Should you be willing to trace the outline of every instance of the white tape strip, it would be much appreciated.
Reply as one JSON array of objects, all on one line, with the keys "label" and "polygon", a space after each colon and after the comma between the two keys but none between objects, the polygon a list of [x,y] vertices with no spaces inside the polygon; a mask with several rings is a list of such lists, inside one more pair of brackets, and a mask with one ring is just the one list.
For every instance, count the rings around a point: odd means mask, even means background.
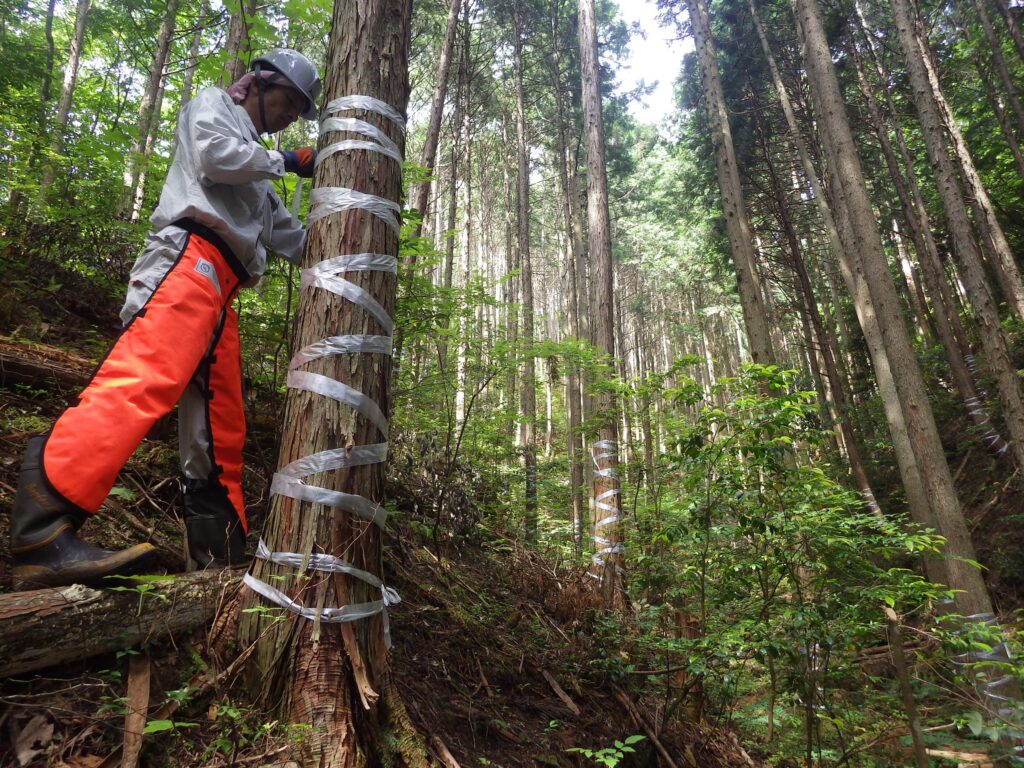
[{"label": "white tape strip", "polygon": [[394,322],[384,307],[362,288],[349,281],[339,277],[319,274],[313,269],[301,272],[301,288],[315,287],[327,290],[350,301],[370,313],[380,324],[387,334],[391,334],[394,329]]},{"label": "white tape strip", "polygon": [[[387,335],[338,335],[319,340],[296,352],[289,364],[287,386],[327,397],[350,407],[373,424],[386,440],[390,428],[385,414],[372,398],[333,378],[315,372],[299,370],[305,363],[340,354],[392,354],[393,320],[381,304],[364,289],[339,276],[344,272],[359,271],[397,272],[397,258],[383,253],[339,254],[301,272],[301,287],[324,289],[360,307],[376,319]],[[386,441],[377,444],[329,449],[297,460],[280,469],[272,478],[271,493],[340,509],[383,527],[386,521],[385,509],[364,497],[307,484],[304,479],[314,474],[385,462],[389,445]],[[381,600],[335,608],[310,609],[248,573],[244,582],[260,595],[303,617],[327,623],[354,621],[382,613],[385,641],[390,648],[391,640],[387,607],[401,602],[399,596],[377,577],[329,554],[272,553],[261,539],[256,556],[283,566],[346,574],[381,590]],[[398,235],[400,206],[391,200],[343,187],[325,187],[312,190],[308,225],[335,213],[351,210],[365,210],[382,220]],[[323,132],[351,132],[367,136],[370,140],[345,140],[333,143],[319,153],[316,165],[335,153],[348,150],[379,151],[400,163],[404,161],[398,145],[374,125],[355,118],[327,118],[320,123]],[[376,112],[394,121],[404,133],[404,119],[394,108],[375,98],[357,95],[331,100],[323,111],[328,115],[343,110],[361,109]]]},{"label": "white tape strip", "polygon": [[387,438],[389,429],[387,418],[371,398],[339,381],[323,375],[306,371],[291,370],[287,375],[287,387],[307,391],[327,397],[354,409],[374,424],[381,432],[383,437]]},{"label": "white tape strip", "polygon": [[372,141],[354,140],[343,140],[329,145],[319,152],[315,164],[318,165],[328,157],[340,151],[356,149],[363,149],[382,153],[403,164],[403,157],[398,145],[385,134],[370,123],[353,118],[329,118],[322,121],[320,125],[320,133],[337,132],[344,132],[357,133],[369,137]]},{"label": "white tape strip", "polygon": [[330,624],[362,620],[382,613],[383,625],[386,647],[392,647],[387,607],[399,603],[400,599],[395,591],[386,587],[381,588],[382,600],[353,604],[347,606],[326,608],[319,610],[303,606],[272,586],[247,573],[243,580],[244,584],[257,593],[280,606],[309,620],[317,619],[321,622]]},{"label": "white tape strip", "polygon": [[311,225],[315,222],[332,214],[350,210],[365,210],[384,221],[397,235],[400,230],[398,215],[401,207],[391,200],[344,187],[321,187],[312,190],[310,197],[310,208],[307,225]]},{"label": "white tape strip", "polygon": [[389,118],[404,132],[405,128],[405,118],[396,110],[387,103],[373,97],[358,95],[351,95],[331,100],[323,109],[323,114],[332,114],[345,110],[363,110],[375,112]]},{"label": "white tape strip", "polygon": [[289,364],[289,369],[293,370],[309,362],[326,357],[350,353],[364,353],[392,355],[392,341],[390,337],[386,336],[354,335],[332,336],[309,345],[295,353]]}]

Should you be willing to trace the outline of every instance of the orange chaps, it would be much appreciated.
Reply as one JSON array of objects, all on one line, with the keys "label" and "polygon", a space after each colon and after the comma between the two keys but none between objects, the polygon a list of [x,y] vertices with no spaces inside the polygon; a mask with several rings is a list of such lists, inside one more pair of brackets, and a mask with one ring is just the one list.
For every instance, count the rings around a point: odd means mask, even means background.
[{"label": "orange chaps", "polygon": [[[191,231],[183,249],[145,304],[128,323],[73,406],[60,415],[47,438],[43,454],[43,473],[54,491],[87,513],[96,513],[112,487],[119,471],[156,421],[171,410],[188,388],[205,404],[198,417],[190,416],[206,433],[194,441],[208,450],[209,481],[223,485],[243,525],[247,530],[241,486],[242,450],[245,434],[237,315],[230,305],[246,272],[214,233],[188,221],[181,228]],[[184,434],[186,424],[178,424]]]}]

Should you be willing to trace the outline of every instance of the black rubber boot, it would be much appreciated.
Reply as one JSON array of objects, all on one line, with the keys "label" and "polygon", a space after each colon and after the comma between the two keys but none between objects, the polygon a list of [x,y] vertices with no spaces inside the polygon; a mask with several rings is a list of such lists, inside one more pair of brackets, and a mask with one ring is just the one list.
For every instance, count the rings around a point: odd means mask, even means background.
[{"label": "black rubber boot", "polygon": [[186,479],[183,484],[184,492],[186,562],[188,570],[230,567],[246,563],[245,534],[237,514],[227,495],[227,491],[217,483],[202,480]]},{"label": "black rubber boot", "polygon": [[13,588],[19,590],[74,584],[100,585],[105,577],[138,571],[151,562],[157,550],[150,544],[140,544],[123,551],[102,550],[80,539],[74,534],[87,517],[86,513],[55,494],[44,479],[41,464],[44,436],[30,439],[20,471],[19,483],[11,513],[10,530]]}]

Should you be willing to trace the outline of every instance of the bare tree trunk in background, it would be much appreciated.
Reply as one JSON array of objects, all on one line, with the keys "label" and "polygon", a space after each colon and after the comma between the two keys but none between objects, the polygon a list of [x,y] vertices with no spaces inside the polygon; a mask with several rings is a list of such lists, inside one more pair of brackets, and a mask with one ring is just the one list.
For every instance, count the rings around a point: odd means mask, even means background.
[{"label": "bare tree trunk in background", "polygon": [[876,364],[891,366],[900,408],[931,509],[930,519],[917,521],[934,526],[946,539],[944,567],[947,585],[956,591],[956,611],[964,615],[991,612],[991,602],[982,576],[970,563],[976,558],[948,467],[915,353],[899,310],[899,304],[877,228],[860,161],[847,118],[832,59],[814,0],[793,0],[815,112],[836,183],[838,199],[847,212],[854,247],[844,249],[856,281],[866,283],[866,295],[860,295],[859,312],[876,316],[885,346],[884,353],[876,356]]},{"label": "bare tree trunk in background", "polygon": [[516,0],[513,13],[514,57],[514,69],[516,100],[517,212],[517,249],[519,256],[522,318],[521,347],[523,351],[523,370],[520,385],[520,413],[522,432],[521,448],[524,462],[526,490],[524,515],[526,540],[529,545],[535,543],[537,538],[537,470],[535,438],[536,406],[536,377],[534,351],[534,302],[530,244],[529,159],[526,133],[525,94],[522,51],[524,24],[521,3]]},{"label": "bare tree trunk in background", "polygon": [[[574,209],[577,203],[573,195],[574,188],[568,172],[569,137],[573,132],[572,120],[573,110],[564,97],[566,86],[563,82],[559,46],[553,43],[551,54],[551,68],[552,90],[556,102],[555,129],[556,158],[562,218],[565,226],[565,282],[567,335],[577,340],[582,340],[580,320],[580,283],[577,267],[582,251],[581,235]],[[570,358],[566,363],[567,453],[572,504],[572,533],[575,554],[581,554],[587,514],[586,509],[583,458],[585,452],[582,440],[582,383],[580,367],[576,360]],[[560,3],[552,3],[551,40],[556,41],[559,28]]]},{"label": "bare tree trunk in background", "polygon": [[706,100],[711,132],[711,142],[714,149],[723,211],[733,259],[737,270],[738,290],[752,359],[756,364],[771,364],[775,362],[770,333],[770,327],[761,292],[762,282],[757,271],[756,261],[732,139],[706,4],[704,0],[686,0],[701,68],[701,81]]},{"label": "bare tree trunk in background", "polygon": [[[49,115],[55,53],[55,46],[53,34],[53,28],[56,0],[49,0],[44,28],[44,37],[46,44],[46,54],[40,93],[39,119],[41,128],[45,129],[49,122]],[[37,162],[38,152],[33,152],[32,163]]]},{"label": "bare tree trunk in background", "polygon": [[[794,271],[811,315],[810,319],[815,336],[819,339],[820,350],[833,399],[839,418],[841,432],[854,480],[868,507],[875,512],[880,511],[857,447],[847,408],[846,390],[839,376],[839,368],[827,337],[795,232],[786,215],[786,206],[780,202],[779,208],[785,218],[786,233],[792,255]],[[798,125],[793,108],[753,0],[748,0],[749,9],[786,119],[791,139],[795,145],[805,177],[812,188],[813,195],[826,229],[833,254],[840,261],[844,258],[842,241]]]},{"label": "bare tree trunk in background", "polygon": [[995,0],[998,9],[1007,26],[1013,40],[1015,48],[1020,59],[1024,63],[1024,37],[1022,37],[1019,26],[1013,16],[1006,0]]},{"label": "bare tree trunk in background", "polygon": [[939,108],[934,98],[922,52],[916,43],[911,12],[905,0],[892,0],[898,35],[907,61],[913,99],[921,124],[929,159],[936,176],[936,183],[948,222],[959,264],[987,361],[996,378],[1005,421],[1010,437],[1010,447],[1017,467],[1024,467],[1024,398],[1019,377],[1010,359],[997,308],[973,236],[966,206],[949,153],[949,147]]},{"label": "bare tree trunk in background", "polygon": [[[431,105],[431,111],[420,161],[420,165],[424,167],[429,175],[433,175],[446,96],[455,37],[458,29],[459,12],[465,0],[450,0],[445,36],[441,48]],[[422,220],[426,219],[428,213],[430,182],[425,180],[417,186],[413,203],[413,207],[423,218],[414,231],[414,236],[420,236],[422,232]],[[466,12],[467,18],[469,10],[467,2]]]},{"label": "bare tree trunk in background", "polygon": [[[189,52],[189,56],[184,73],[181,95],[178,107],[179,116],[182,108],[191,100],[195,73],[198,63],[198,57],[204,29],[203,24],[209,12],[209,6],[207,0],[202,0],[196,19],[196,25],[193,31]],[[168,163],[172,162],[178,147],[177,131],[175,129],[169,154]]]},{"label": "bare tree trunk in background", "polygon": [[[1019,319],[1024,320],[1024,283],[1014,255],[976,168],[967,145],[944,96],[927,41],[918,27],[918,18],[911,8],[903,7],[908,19],[910,36],[904,41],[901,33],[901,42],[906,56],[912,56],[916,66],[919,62],[928,91],[919,91],[920,83],[912,89],[915,102],[924,99],[932,102],[951,142],[959,173],[966,187],[968,201],[975,213],[975,222],[994,258],[991,265],[1009,307]],[[893,1],[894,14],[898,5]],[[915,47],[907,48],[912,42]],[[902,25],[897,21],[898,29]]]},{"label": "bare tree trunk in background", "polygon": [[[588,230],[593,277],[592,317],[595,347],[600,354],[611,356],[615,353],[614,320],[614,282],[604,146],[604,135],[594,0],[579,0],[579,45],[584,114],[584,134],[587,152]],[[594,410],[601,419],[597,440],[591,447],[594,475],[595,528],[594,532],[595,552],[592,562],[600,578],[603,601],[607,607],[625,607],[623,584],[624,540],[621,523],[622,507],[619,472],[619,438],[617,424],[618,403],[610,389],[604,388],[594,397]]]},{"label": "bare tree trunk in background", "polygon": [[[890,173],[890,179],[900,199],[905,219],[917,252],[923,279],[936,307],[933,318],[937,335],[944,349],[954,383],[974,424],[979,430],[979,438],[992,453],[1012,459],[1007,453],[1007,444],[994,429],[966,364],[970,348],[944,274],[942,262],[932,233],[933,229],[913,167],[913,163],[890,91],[884,90],[892,130],[898,145],[902,169],[891,144],[886,124],[875,100],[874,92],[863,71],[857,46],[851,46],[850,52],[855,65],[861,93],[868,107],[868,117],[879,141]],[[874,51],[872,38],[868,31],[858,6],[857,10],[863,39],[880,79],[886,76]]]},{"label": "bare tree trunk in background", "polygon": [[226,88],[241,77],[248,70],[251,53],[250,31],[257,9],[256,0],[232,0],[231,7],[235,10],[231,12],[225,37],[224,49],[225,61],[223,73],[218,83],[220,87]]},{"label": "bare tree trunk in background", "polygon": [[[64,68],[63,80],[51,137],[50,151],[54,155],[62,155],[64,146],[64,134],[67,128],[73,96],[80,64],[81,53],[85,32],[85,27],[91,0],[78,0],[76,7],[75,26],[69,44],[67,61]],[[44,197],[54,180],[55,170],[52,159],[45,164],[40,183],[40,198]]]},{"label": "bare tree trunk in background", "polygon": [[[462,132],[463,138],[463,197],[462,201],[463,215],[461,252],[463,259],[463,272],[461,284],[464,290],[468,290],[472,279],[473,267],[472,242],[473,188],[472,163],[473,141],[473,128],[470,111],[472,87],[469,57],[471,41],[471,29],[467,18],[464,30],[464,39],[460,67],[461,73],[460,78],[463,82]],[[473,318],[469,313],[460,312],[456,368],[456,402],[455,406],[456,422],[461,426],[466,420],[467,358]]]},{"label": "bare tree trunk in background", "polygon": [[179,0],[167,0],[150,66],[147,83],[140,103],[136,131],[136,137],[129,152],[124,177],[124,185],[118,211],[118,216],[123,217],[132,213],[132,206],[140,175],[147,161],[151,135],[155,130],[160,117],[156,110],[171,42],[174,34],[176,17]]},{"label": "bare tree trunk in background", "polygon": [[1024,110],[1017,89],[1012,80],[1002,53],[1002,47],[992,25],[985,3],[981,0],[971,0],[978,21],[982,28],[989,50],[993,66],[998,73],[1008,100],[1017,122],[1017,130],[1024,134]]},{"label": "bare tree trunk in background", "polygon": [[[430,763],[410,726],[389,671],[385,636],[387,605],[397,598],[382,585],[382,502],[388,434],[391,318],[395,299],[398,240],[398,204],[401,194],[401,164],[382,153],[353,149],[334,154],[317,169],[293,348],[300,350],[290,373],[279,462],[264,539],[270,552],[256,559],[241,600],[244,607],[267,608],[279,600],[264,597],[269,584],[306,609],[314,618],[275,611],[243,612],[240,625],[241,643],[256,645],[246,668],[247,684],[292,722],[306,724],[304,765],[326,768],[374,765],[426,766]],[[410,0],[381,0],[371,2],[335,2],[325,76],[325,104],[354,95],[380,100],[376,109],[345,102],[324,108],[328,114],[351,115],[372,123],[404,148],[403,121],[387,115],[405,113],[408,100],[408,60],[411,6]],[[344,393],[323,397],[305,388],[317,374],[361,393],[368,399],[351,408]],[[391,209],[382,214],[358,207],[331,210],[331,201],[354,190]],[[369,296],[351,303],[340,297],[345,288],[342,277]],[[263,558],[297,552],[300,568]],[[355,339],[327,353],[322,340]],[[354,615],[336,625],[330,621],[341,609]],[[328,143],[321,131],[321,150]]]},{"label": "bare tree trunk in background", "polygon": [[140,165],[135,187],[132,196],[130,221],[136,222],[141,218],[145,191],[145,183],[148,171],[148,160],[151,155],[158,134],[159,122],[165,91],[165,84],[162,80],[159,88],[153,109],[153,118],[150,123],[150,128],[143,147],[142,155],[147,160]]}]

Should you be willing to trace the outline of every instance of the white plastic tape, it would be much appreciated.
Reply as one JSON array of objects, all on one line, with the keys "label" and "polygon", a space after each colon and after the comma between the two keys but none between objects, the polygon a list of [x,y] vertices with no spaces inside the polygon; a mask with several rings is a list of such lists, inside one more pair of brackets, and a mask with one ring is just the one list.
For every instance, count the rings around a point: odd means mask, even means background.
[{"label": "white plastic tape", "polygon": [[[389,427],[386,415],[372,398],[335,379],[315,372],[300,370],[306,363],[341,354],[392,354],[393,320],[383,306],[362,288],[340,276],[344,272],[363,271],[397,272],[397,258],[386,254],[362,253],[331,257],[301,272],[301,289],[324,289],[362,308],[377,320],[386,335],[338,335],[319,340],[296,352],[289,363],[287,386],[327,397],[348,406],[376,426],[386,441],[376,444],[329,449],[295,460],[274,474],[270,493],[339,509],[384,528],[387,512],[378,504],[363,497],[305,483],[310,475],[384,462],[387,456]],[[375,576],[329,554],[274,553],[260,540],[257,556],[283,566],[346,574],[381,590],[381,600],[333,608],[315,609],[307,607],[248,573],[244,583],[263,597],[307,619],[328,623],[355,621],[381,613],[387,645],[391,645],[387,607],[401,602],[397,593]],[[395,201],[343,187],[323,187],[311,191],[308,224],[344,210],[365,210],[384,221],[398,235],[400,207]],[[336,152],[360,149],[380,152],[402,163],[403,158],[397,144],[372,124],[353,118],[325,118],[320,125],[324,132],[355,132],[370,139],[334,142],[319,154],[317,164]],[[375,98],[356,95],[333,100],[323,109],[326,114],[357,109],[374,111],[392,120],[404,131],[404,119],[394,108]]]},{"label": "white plastic tape", "polygon": [[317,221],[335,213],[351,210],[365,210],[385,222],[397,235],[400,230],[398,215],[401,207],[396,203],[385,198],[344,187],[320,187],[312,190],[310,197],[310,209],[307,224],[311,225]]},{"label": "white plastic tape", "polygon": [[404,132],[405,128],[405,118],[396,110],[385,102],[373,97],[358,95],[350,95],[332,100],[323,108],[323,113],[327,115],[346,110],[362,110],[375,112],[384,116],[391,120]]}]

